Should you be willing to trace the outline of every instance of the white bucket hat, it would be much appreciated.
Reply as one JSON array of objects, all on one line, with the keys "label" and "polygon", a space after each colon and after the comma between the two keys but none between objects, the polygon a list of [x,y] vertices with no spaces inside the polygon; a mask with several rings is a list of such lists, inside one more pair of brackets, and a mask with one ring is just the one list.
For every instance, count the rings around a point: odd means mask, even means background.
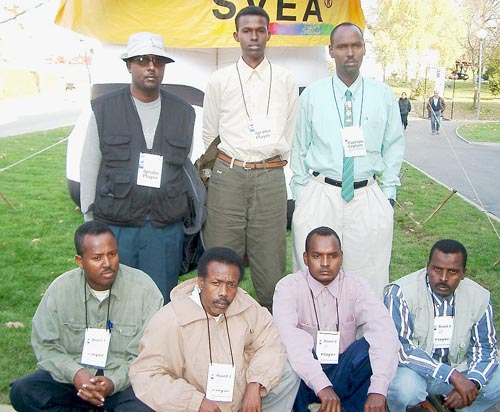
[{"label": "white bucket hat", "polygon": [[138,32],[129,37],[127,48],[127,52],[122,54],[121,57],[125,61],[133,57],[143,55],[154,55],[163,57],[166,59],[166,63],[171,63],[175,61],[167,56],[162,36],[158,34],[146,32]]}]

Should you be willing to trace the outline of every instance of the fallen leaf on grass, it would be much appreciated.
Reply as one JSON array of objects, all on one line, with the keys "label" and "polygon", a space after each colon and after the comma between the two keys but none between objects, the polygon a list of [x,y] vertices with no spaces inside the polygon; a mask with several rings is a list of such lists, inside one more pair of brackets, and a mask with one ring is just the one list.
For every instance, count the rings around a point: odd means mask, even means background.
[{"label": "fallen leaf on grass", "polygon": [[4,325],[8,328],[13,328],[17,329],[20,328],[24,328],[24,324],[20,322],[8,322]]},{"label": "fallen leaf on grass", "polygon": [[35,238],[33,239],[32,240],[32,244],[35,244],[36,245],[40,243],[41,241],[41,239],[39,238]]}]

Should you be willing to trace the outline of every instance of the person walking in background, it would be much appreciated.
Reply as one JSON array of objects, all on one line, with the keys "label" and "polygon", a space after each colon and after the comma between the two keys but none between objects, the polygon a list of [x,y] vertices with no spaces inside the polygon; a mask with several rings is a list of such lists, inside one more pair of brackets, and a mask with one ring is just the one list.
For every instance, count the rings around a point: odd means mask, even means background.
[{"label": "person walking in background", "polygon": [[399,173],[403,159],[405,142],[396,97],[387,84],[360,75],[360,68],[366,51],[363,33],[359,27],[351,23],[342,23],[334,28],[330,37],[329,55],[335,60],[336,72],[334,76],[322,79],[309,86],[301,93],[296,135],[292,146],[291,161],[292,176],[291,187],[296,202],[292,225],[294,270],[306,267],[302,258],[305,238],[312,229],[319,226],[329,226],[337,232],[343,244],[344,256],[343,264],[346,271],[364,276],[372,286],[377,295],[382,298],[383,289],[389,280],[389,266],[392,247],[394,211],[392,205],[396,198],[396,189],[400,184]]},{"label": "person walking in background", "polygon": [[166,55],[163,39],[159,34],[140,32],[130,36],[126,53],[121,56],[131,76],[131,85],[114,92],[98,97],[91,102],[93,111],[90,120],[81,158],[81,208],[86,222],[93,219],[109,224],[118,239],[122,263],[143,270],[156,282],[166,302],[170,301],[170,290],[177,285],[182,258],[184,234],[183,222],[189,213],[188,192],[189,188],[183,166],[191,148],[195,117],[194,109],[185,101],[160,89],[166,65],[174,61]]},{"label": "person walking in background", "polygon": [[253,283],[259,303],[271,310],[275,284],[285,274],[287,193],[283,167],[286,163],[295,131],[298,100],[298,87],[296,79],[290,72],[270,62],[265,55],[266,45],[270,38],[269,17],[265,10],[256,6],[242,8],[235,18],[236,31],[232,36],[240,44],[242,55],[237,62],[214,73],[207,84],[204,102],[203,138],[206,148],[219,136],[218,153],[209,183],[207,204],[208,215],[203,234],[206,247],[229,247],[243,257],[247,254]]},{"label": "person walking in background", "polygon": [[431,124],[431,128],[432,134],[439,134],[440,127],[442,116],[446,106],[445,102],[443,98],[439,96],[439,90],[434,90],[434,95],[428,99],[427,106],[428,111]]},{"label": "person walking in background", "polygon": [[411,104],[405,92],[403,92],[400,97],[398,102],[400,113],[402,125],[404,129],[405,131],[408,125],[408,114],[411,110]]}]

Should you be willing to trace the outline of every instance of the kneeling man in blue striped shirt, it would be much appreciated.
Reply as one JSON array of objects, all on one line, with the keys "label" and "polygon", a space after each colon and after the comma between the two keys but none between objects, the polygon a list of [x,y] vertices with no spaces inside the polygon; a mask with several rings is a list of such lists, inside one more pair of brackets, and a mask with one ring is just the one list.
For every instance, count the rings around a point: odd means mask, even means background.
[{"label": "kneeling man in blue striped shirt", "polygon": [[395,377],[389,387],[388,396],[388,405],[391,412],[405,412],[409,406],[419,410],[426,410],[426,398],[440,410],[464,408],[468,411],[485,411],[500,401],[500,374],[497,370],[497,337],[494,325],[490,292],[466,277],[467,252],[464,246],[456,240],[445,239],[435,243],[431,250],[427,267],[397,280],[386,287],[384,301],[394,320],[401,344],[399,366]]}]

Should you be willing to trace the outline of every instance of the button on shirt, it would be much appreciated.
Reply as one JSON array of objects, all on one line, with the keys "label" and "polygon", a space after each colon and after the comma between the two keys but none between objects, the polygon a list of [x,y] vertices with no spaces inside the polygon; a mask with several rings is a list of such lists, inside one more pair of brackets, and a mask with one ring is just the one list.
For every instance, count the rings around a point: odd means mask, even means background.
[{"label": "button on shirt", "polygon": [[[207,84],[204,102],[203,138],[206,148],[218,135],[222,139],[218,147],[223,152],[233,158],[245,161],[261,161],[277,155],[288,156],[295,132],[298,101],[298,85],[293,75],[285,69],[270,63],[266,58],[254,69],[249,66],[240,58],[237,63],[226,67],[214,73]],[[252,147],[249,125],[249,116],[266,115],[269,102],[269,116],[272,120],[271,127],[273,137],[276,143],[261,147]]]},{"label": "button on shirt", "polygon": [[381,301],[376,297],[365,279],[342,272],[329,285],[324,286],[312,277],[308,271],[300,271],[285,277],[277,284],[273,300],[273,317],[282,341],[286,348],[291,366],[304,382],[316,393],[332,384],[323,372],[321,365],[312,355],[312,351],[316,346],[317,322],[311,294],[313,294],[321,330],[335,331],[337,320],[336,302],[338,298],[340,342],[340,353],[344,352],[356,339],[356,333],[360,327],[365,338],[370,345],[370,360],[373,373],[368,393],[377,393],[386,395],[388,386],[395,374],[397,369],[399,343],[392,319]]},{"label": "button on shirt", "polygon": [[[313,170],[338,181],[342,181],[343,150],[341,132],[346,89],[350,90],[353,96],[353,124],[362,126],[367,152],[365,156],[355,157],[354,162],[355,181],[362,181],[377,175],[379,185],[387,198],[396,199],[396,187],[401,184],[398,177],[404,154],[404,136],[401,124],[399,108],[395,95],[389,87],[383,83],[361,76],[348,88],[338,77],[334,76],[319,80],[306,88],[301,95],[296,136],[292,145],[291,166],[293,173],[291,188],[295,199],[311,178],[309,170]],[[332,86],[332,80],[335,91],[335,98]]]}]

